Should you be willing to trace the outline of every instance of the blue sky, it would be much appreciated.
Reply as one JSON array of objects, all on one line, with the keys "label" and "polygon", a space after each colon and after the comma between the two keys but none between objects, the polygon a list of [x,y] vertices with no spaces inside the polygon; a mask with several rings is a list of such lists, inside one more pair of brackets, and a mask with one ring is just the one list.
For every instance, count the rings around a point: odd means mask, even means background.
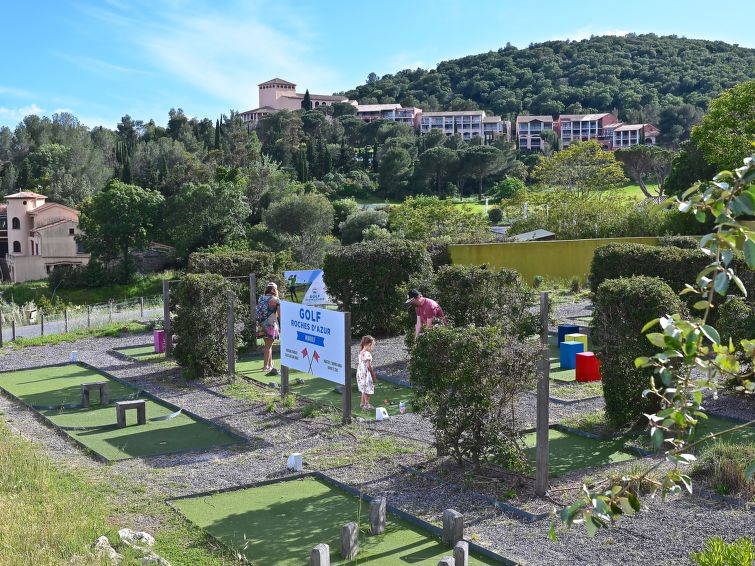
[{"label": "blue sky", "polygon": [[14,127],[25,114],[70,111],[86,124],[113,127],[124,114],[165,125],[170,107],[181,107],[190,116],[214,118],[230,109],[245,110],[257,107],[257,83],[277,76],[299,84],[299,89],[326,94],[360,85],[372,70],[380,75],[408,68],[431,67],[443,60],[496,49],[510,42],[517,47],[552,39],[582,39],[594,34],[652,33],[721,40],[755,48],[755,35],[745,22],[755,21],[755,3],[738,0],[698,1],[634,0],[617,4],[603,1],[420,0],[415,2],[388,0],[374,2],[265,0],[234,1],[172,0],[2,0],[0,39],[3,54],[0,79],[0,125]]}]

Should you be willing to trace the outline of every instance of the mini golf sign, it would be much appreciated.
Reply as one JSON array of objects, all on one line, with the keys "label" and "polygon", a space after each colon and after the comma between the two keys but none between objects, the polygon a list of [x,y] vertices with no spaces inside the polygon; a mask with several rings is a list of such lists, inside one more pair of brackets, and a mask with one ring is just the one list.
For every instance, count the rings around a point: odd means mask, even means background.
[{"label": "mini golf sign", "polygon": [[341,384],[345,384],[345,313],[303,305],[281,300],[281,361],[282,365]]}]

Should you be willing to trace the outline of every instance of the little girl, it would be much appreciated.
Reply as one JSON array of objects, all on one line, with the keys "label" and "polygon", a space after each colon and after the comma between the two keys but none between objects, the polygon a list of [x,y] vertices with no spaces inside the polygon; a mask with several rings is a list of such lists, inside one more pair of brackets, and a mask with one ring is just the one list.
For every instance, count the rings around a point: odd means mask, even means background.
[{"label": "little girl", "polygon": [[371,336],[367,335],[362,338],[360,345],[359,362],[357,370],[357,380],[358,388],[361,394],[361,400],[360,405],[363,410],[368,410],[373,409],[369,402],[369,395],[374,394],[374,387],[377,383],[375,372],[372,365],[372,355],[371,353],[375,343],[375,339]]}]

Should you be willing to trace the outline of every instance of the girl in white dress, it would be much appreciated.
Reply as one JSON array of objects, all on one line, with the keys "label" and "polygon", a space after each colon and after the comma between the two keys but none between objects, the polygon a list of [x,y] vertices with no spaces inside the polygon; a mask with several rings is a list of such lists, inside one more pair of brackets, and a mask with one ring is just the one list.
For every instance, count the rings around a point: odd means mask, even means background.
[{"label": "girl in white dress", "polygon": [[369,395],[374,394],[374,387],[377,383],[375,372],[372,363],[372,351],[375,344],[375,339],[370,335],[362,337],[360,345],[359,362],[357,370],[357,382],[358,388],[361,394],[361,400],[360,405],[363,410],[369,410],[373,408],[369,401]]}]

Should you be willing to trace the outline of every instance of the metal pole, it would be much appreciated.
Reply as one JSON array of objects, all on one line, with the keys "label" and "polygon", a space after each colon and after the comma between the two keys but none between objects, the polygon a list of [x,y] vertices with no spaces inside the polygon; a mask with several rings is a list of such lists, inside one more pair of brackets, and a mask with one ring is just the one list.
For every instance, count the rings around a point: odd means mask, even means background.
[{"label": "metal pole", "polygon": [[91,305],[86,305],[87,313],[87,329],[90,329],[91,327]]},{"label": "metal pole", "polygon": [[41,336],[44,336],[44,314],[40,312],[41,331]]},{"label": "metal pole", "polygon": [[281,393],[281,399],[285,398],[289,391],[289,367],[285,366],[286,365],[281,365],[281,371],[280,375],[281,379],[280,387]]},{"label": "metal pole", "polygon": [[0,314],[0,347],[4,346],[3,345],[3,316],[1,312]]},{"label": "metal pole", "polygon": [[144,297],[141,297],[139,298],[140,302],[140,319],[143,319],[144,317]]},{"label": "metal pole", "polygon": [[166,357],[171,357],[173,348],[171,331],[170,310],[170,282],[167,280],[163,280],[163,295],[164,309],[163,318],[164,316],[163,326],[166,343],[165,351]]},{"label": "metal pole", "polygon": [[257,323],[255,315],[256,297],[256,275],[250,272],[249,277],[249,289],[250,313],[251,323],[253,327],[253,337],[251,347],[253,352],[257,350]]},{"label": "metal pole", "polygon": [[536,462],[535,491],[538,496],[544,496],[548,489],[549,447],[549,376],[550,360],[548,344],[548,327],[549,321],[548,314],[549,296],[547,292],[540,292],[540,301],[541,342],[542,348],[541,370],[537,388],[536,444]]},{"label": "metal pole", "polygon": [[16,323],[14,318],[11,322],[11,337],[12,341],[15,341],[16,339]]},{"label": "metal pole", "polygon": [[64,333],[68,333],[68,313],[67,309],[64,309]]},{"label": "metal pole", "polygon": [[344,313],[344,335],[345,345],[344,362],[343,364],[345,372],[343,398],[343,424],[350,424],[352,419],[352,383],[351,360],[351,315],[349,311]]},{"label": "metal pole", "polygon": [[236,354],[235,350],[234,305],[235,295],[233,291],[229,290],[227,293],[227,327],[226,331],[227,337],[227,363],[228,373],[231,375],[235,375],[235,360]]}]

